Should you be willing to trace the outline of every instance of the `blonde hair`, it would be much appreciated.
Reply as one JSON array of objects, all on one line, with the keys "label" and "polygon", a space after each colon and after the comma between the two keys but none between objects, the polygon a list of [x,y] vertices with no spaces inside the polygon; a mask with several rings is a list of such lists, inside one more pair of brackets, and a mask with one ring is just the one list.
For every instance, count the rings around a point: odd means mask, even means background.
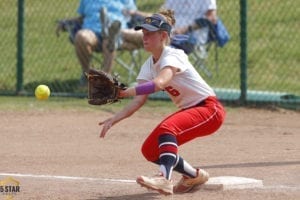
[{"label": "blonde hair", "polygon": [[176,22],[174,11],[175,10],[165,9],[161,9],[159,12],[160,16],[161,14],[171,26],[174,26]]},{"label": "blonde hair", "polygon": [[[174,10],[169,9],[165,9],[163,8],[159,10],[159,14],[163,16],[169,25],[174,26],[176,22],[174,11]],[[169,36],[166,42],[167,45],[170,44],[170,38]]]}]

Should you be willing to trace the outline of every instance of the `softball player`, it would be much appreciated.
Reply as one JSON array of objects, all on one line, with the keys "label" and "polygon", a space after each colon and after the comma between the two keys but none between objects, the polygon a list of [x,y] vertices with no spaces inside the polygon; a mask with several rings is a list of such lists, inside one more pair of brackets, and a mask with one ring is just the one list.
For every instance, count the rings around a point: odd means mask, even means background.
[{"label": "softball player", "polygon": [[[162,10],[158,13],[154,14],[150,17],[146,17],[141,25],[135,27],[135,31],[142,29],[144,49],[152,54],[143,65],[137,78],[139,84],[120,92],[120,97],[127,97],[134,96],[133,100],[123,109],[110,118],[98,124],[103,126],[100,137],[104,137],[111,126],[133,114],[136,111],[145,103],[149,94],[163,90],[167,92],[173,103],[180,109],[166,118],[152,131],[143,144],[141,150],[145,158],[149,161],[159,165],[159,174],[153,177],[141,176],[136,178],[137,183],[149,189],[152,189],[166,195],[176,193],[183,193],[188,192],[197,186],[206,182],[210,175],[202,169],[197,169],[192,166],[178,154],[178,147],[196,138],[211,134],[218,130],[224,121],[225,113],[224,108],[218,100],[213,90],[201,77],[189,61],[187,55],[181,50],[169,47],[171,28],[175,23],[174,14],[173,10]],[[171,180],[173,170],[182,174],[182,178],[174,187]]]}]

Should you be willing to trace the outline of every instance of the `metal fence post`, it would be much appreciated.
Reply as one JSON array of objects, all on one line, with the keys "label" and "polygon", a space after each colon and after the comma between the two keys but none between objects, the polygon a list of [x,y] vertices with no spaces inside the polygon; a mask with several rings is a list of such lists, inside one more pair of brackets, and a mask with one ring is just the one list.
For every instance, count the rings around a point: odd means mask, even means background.
[{"label": "metal fence post", "polygon": [[241,69],[240,76],[241,81],[240,84],[241,93],[240,98],[240,102],[243,106],[246,102],[247,96],[247,0],[240,0],[240,49],[241,47],[240,56],[240,71]]},{"label": "metal fence post", "polygon": [[24,35],[24,4],[25,0],[18,0],[18,21],[17,40],[17,76],[16,93],[20,93],[23,89],[23,59],[23,51],[24,45],[23,47]]}]

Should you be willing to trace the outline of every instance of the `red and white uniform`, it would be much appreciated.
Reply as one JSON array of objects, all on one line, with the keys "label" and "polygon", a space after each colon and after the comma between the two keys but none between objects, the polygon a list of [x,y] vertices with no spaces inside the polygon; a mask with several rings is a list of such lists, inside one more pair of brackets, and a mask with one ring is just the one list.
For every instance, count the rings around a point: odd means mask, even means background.
[{"label": "red and white uniform", "polygon": [[143,155],[150,161],[154,161],[158,160],[159,156],[158,139],[159,135],[167,133],[175,136],[179,145],[183,144],[195,138],[211,134],[217,130],[220,127],[224,120],[225,114],[224,108],[217,99],[213,90],[202,78],[189,61],[187,55],[181,50],[169,47],[165,47],[159,60],[154,65],[152,56],[149,57],[143,65],[137,78],[139,80],[151,81],[157,76],[160,70],[167,66],[171,66],[179,69],[177,73],[170,82],[168,86],[164,89],[168,94],[171,99],[177,106],[180,110],[164,119],[152,132],[145,141],[142,148]]},{"label": "red and white uniform", "polygon": [[178,108],[183,109],[188,108],[195,105],[199,103],[205,99],[209,96],[216,96],[213,90],[202,78],[189,61],[187,55],[181,50],[176,49],[166,46],[159,60],[154,64],[152,56],[149,57],[143,65],[137,78],[139,80],[145,80],[149,81],[155,78],[158,74],[160,70],[167,66],[171,66],[179,69],[179,71],[171,81],[169,85],[164,89],[175,104]]}]

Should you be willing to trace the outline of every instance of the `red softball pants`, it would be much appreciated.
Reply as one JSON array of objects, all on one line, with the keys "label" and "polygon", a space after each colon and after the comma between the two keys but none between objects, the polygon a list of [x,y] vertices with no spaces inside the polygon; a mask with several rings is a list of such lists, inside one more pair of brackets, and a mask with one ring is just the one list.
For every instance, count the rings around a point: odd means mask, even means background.
[{"label": "red softball pants", "polygon": [[166,134],[166,133],[174,135],[176,137],[178,146],[186,143],[198,137],[201,137],[209,135],[215,132],[219,129],[223,122],[225,118],[225,112],[224,108],[220,102],[216,98],[211,96],[197,105],[188,109],[184,109],[174,113],[163,120],[150,134],[146,139],[143,144],[141,150],[145,158],[149,161],[154,162],[159,160],[159,148],[158,139],[161,134]]}]

